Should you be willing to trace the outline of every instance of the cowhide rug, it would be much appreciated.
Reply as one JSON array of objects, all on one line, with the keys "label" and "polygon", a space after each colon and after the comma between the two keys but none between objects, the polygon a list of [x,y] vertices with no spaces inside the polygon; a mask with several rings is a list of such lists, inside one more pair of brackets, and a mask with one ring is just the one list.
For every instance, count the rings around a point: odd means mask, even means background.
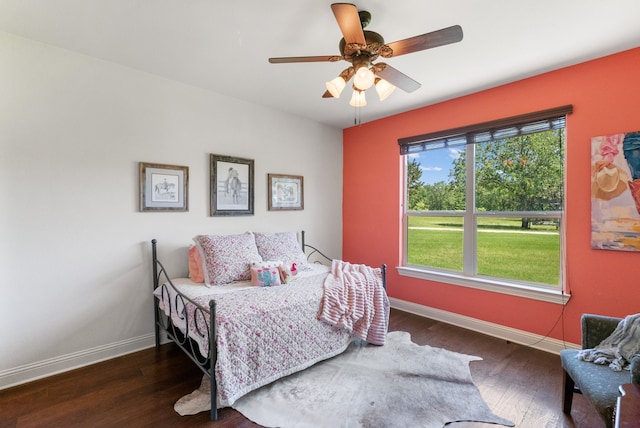
[{"label": "cowhide rug", "polygon": [[[471,377],[469,363],[482,358],[413,343],[408,332],[390,332],[386,344],[381,347],[354,342],[343,354],[317,364],[303,371],[274,382],[244,396],[235,402],[233,407],[255,423],[268,427],[296,428],[307,427],[418,427],[439,428],[451,422],[472,421],[514,426],[511,422],[494,414],[483,400]],[[207,386],[204,381],[201,388],[182,398],[174,406],[179,414],[192,414],[209,409]]]}]

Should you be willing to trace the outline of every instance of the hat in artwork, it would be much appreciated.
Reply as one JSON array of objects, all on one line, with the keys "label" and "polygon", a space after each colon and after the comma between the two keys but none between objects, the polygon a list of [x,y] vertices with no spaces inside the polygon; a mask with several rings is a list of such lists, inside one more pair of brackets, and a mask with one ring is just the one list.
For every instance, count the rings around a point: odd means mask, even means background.
[{"label": "hat in artwork", "polygon": [[630,180],[628,174],[623,170],[611,162],[603,161],[597,161],[592,167],[592,184],[591,188],[593,197],[603,200],[610,200],[622,194],[627,188],[627,184]]}]

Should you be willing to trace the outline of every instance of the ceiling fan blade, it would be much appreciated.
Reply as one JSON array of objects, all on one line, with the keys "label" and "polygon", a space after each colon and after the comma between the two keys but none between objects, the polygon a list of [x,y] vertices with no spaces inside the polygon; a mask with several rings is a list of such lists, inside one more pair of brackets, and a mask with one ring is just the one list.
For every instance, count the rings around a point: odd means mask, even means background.
[{"label": "ceiling fan blade", "polygon": [[334,55],[332,56],[317,56],[295,57],[283,57],[269,58],[269,62],[274,64],[279,63],[288,63],[311,62],[334,62],[343,58]]},{"label": "ceiling fan blade", "polygon": [[462,28],[458,25],[445,28],[421,35],[390,43],[386,45],[393,50],[393,57],[423,50],[458,42],[462,40],[463,36]]},{"label": "ceiling fan blade", "polygon": [[333,95],[327,90],[322,96],[322,98],[333,98]]},{"label": "ceiling fan blade", "polygon": [[333,12],[344,38],[346,43],[356,43],[364,46],[366,43],[358,11],[355,5],[346,3],[335,3],[330,6]]},{"label": "ceiling fan blade", "polygon": [[385,63],[378,63],[375,65],[376,71],[376,75],[408,93],[416,90],[420,88],[421,84],[403,73]]}]

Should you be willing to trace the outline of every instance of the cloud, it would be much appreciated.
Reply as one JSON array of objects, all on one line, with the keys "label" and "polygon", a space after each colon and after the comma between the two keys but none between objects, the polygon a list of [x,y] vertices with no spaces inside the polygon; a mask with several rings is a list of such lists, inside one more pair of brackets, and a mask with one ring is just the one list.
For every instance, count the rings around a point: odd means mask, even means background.
[{"label": "cloud", "polygon": [[459,159],[461,151],[455,148],[449,148],[449,157],[455,160]]},{"label": "cloud", "polygon": [[438,172],[442,171],[442,168],[440,167],[427,167],[423,166],[421,169],[424,171],[433,171]]}]

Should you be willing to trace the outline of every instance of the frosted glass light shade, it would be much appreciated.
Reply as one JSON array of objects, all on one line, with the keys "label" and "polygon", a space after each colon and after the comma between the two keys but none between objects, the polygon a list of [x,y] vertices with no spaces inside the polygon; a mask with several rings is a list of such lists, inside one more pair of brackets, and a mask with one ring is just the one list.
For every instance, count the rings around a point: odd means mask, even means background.
[{"label": "frosted glass light shade", "polygon": [[373,72],[367,67],[363,66],[358,69],[355,74],[353,83],[357,89],[361,90],[365,90],[369,88],[374,84],[375,76]]},{"label": "frosted glass light shade", "polygon": [[383,101],[392,94],[396,87],[385,80],[377,77],[375,85],[376,91],[381,101]]},{"label": "frosted glass light shade", "polygon": [[326,87],[333,97],[338,98],[343,90],[346,84],[345,80],[340,76],[338,76],[325,84]]},{"label": "frosted glass light shade", "polygon": [[363,107],[367,105],[365,94],[363,91],[359,91],[358,89],[354,90],[350,101],[350,105],[356,107]]}]

